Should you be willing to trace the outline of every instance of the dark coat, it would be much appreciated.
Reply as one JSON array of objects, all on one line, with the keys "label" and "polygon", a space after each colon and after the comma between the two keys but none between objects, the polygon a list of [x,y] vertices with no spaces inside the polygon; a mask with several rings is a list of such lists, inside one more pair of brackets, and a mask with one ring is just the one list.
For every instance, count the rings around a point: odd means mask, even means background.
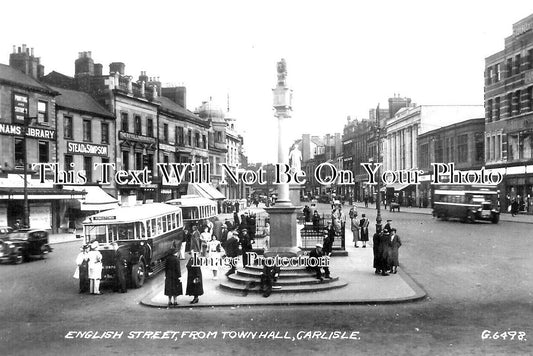
[{"label": "dark coat", "polygon": [[391,237],[389,235],[389,246],[390,250],[389,255],[389,266],[393,266],[395,267],[399,266],[399,248],[402,244],[399,236],[395,235],[392,239],[392,241],[391,242]]},{"label": "dark coat", "polygon": [[180,264],[179,260],[175,254],[172,254],[167,257],[166,261],[165,272],[165,287],[164,294],[167,296],[177,296],[183,294],[182,286],[180,278],[181,276]]},{"label": "dark coat", "polygon": [[373,263],[373,267],[379,270],[381,270],[384,268],[383,251],[382,237],[383,233],[375,233],[373,236],[373,252],[374,256]]},{"label": "dark coat", "polygon": [[127,287],[126,278],[127,273],[128,261],[130,261],[130,253],[129,249],[123,248],[119,248],[116,253],[115,258],[115,289],[123,293],[127,291]]},{"label": "dark coat", "polygon": [[190,250],[192,251],[201,252],[201,243],[200,234],[197,230],[192,233],[191,240]]},{"label": "dark coat", "polygon": [[233,225],[236,227],[240,225],[240,220],[238,214],[236,212],[233,214],[233,218],[234,222]]},{"label": "dark coat", "polygon": [[385,232],[381,234],[380,239],[382,262],[382,268],[386,270],[390,269],[390,260],[391,248],[390,237],[390,233]]},{"label": "dark coat", "polygon": [[253,249],[251,237],[247,234],[241,234],[240,239],[241,246],[243,251],[249,251]]},{"label": "dark coat", "polygon": [[80,293],[84,293],[89,291],[90,282],[88,276],[88,259],[84,259],[80,266],[79,267],[79,281]]},{"label": "dark coat", "polygon": [[226,241],[226,245],[225,249],[227,257],[233,257],[231,258],[238,257],[240,254],[239,245],[239,241],[234,237],[232,236],[231,238]]},{"label": "dark coat", "polygon": [[327,236],[324,238],[323,243],[323,251],[325,255],[326,255],[332,252],[333,244],[335,236],[335,231],[333,227],[327,231]]},{"label": "dark coat", "polygon": [[196,267],[192,266],[193,262],[192,256],[187,263],[187,273],[188,271],[187,280],[186,295],[193,296],[198,296],[203,295],[204,291],[203,290],[203,285],[201,267]]},{"label": "dark coat", "polygon": [[359,224],[361,228],[360,233],[360,240],[363,241],[368,241],[369,239],[369,232],[368,230],[369,222],[367,218],[364,218],[360,220],[360,224]]}]

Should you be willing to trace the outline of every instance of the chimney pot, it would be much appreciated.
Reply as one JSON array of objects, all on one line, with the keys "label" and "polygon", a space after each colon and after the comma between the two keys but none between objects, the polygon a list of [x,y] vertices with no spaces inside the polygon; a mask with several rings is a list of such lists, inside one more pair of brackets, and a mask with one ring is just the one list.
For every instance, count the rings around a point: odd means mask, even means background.
[{"label": "chimney pot", "polygon": [[30,51],[32,58],[34,55],[34,48],[32,47]]},{"label": "chimney pot", "polygon": [[22,44],[22,52],[26,52],[26,44]]},{"label": "chimney pot", "polygon": [[13,45],[13,53],[16,53],[16,47],[17,46]]}]

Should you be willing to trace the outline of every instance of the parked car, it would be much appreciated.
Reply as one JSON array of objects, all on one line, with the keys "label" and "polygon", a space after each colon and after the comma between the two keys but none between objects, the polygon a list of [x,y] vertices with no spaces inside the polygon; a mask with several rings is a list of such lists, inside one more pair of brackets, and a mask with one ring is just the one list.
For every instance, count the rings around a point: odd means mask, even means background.
[{"label": "parked car", "polygon": [[12,232],[14,230],[10,227],[6,226],[0,226],[0,239],[4,238],[7,234]]},{"label": "parked car", "polygon": [[11,262],[17,264],[31,259],[29,258],[37,258],[44,259],[48,253],[52,251],[52,249],[49,244],[48,236],[48,232],[44,230],[28,229],[19,229],[21,230],[7,232],[6,234],[0,234],[0,262]]}]

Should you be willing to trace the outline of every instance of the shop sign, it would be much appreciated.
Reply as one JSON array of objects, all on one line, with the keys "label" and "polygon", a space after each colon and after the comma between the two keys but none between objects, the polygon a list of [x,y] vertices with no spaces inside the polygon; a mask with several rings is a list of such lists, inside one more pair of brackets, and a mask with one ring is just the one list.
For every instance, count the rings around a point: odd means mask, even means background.
[{"label": "shop sign", "polygon": [[16,120],[23,121],[28,114],[28,96],[26,95],[13,93],[13,105],[14,117]]},{"label": "shop sign", "polygon": [[116,220],[116,216],[95,216],[91,218],[93,219],[91,220],[96,221],[103,221],[112,220]]},{"label": "shop sign", "polygon": [[119,131],[119,139],[126,140],[149,143],[155,143],[156,139],[152,137],[144,136],[122,131]]},{"label": "shop sign", "polygon": [[[43,139],[50,140],[55,140],[56,136],[55,135],[55,130],[48,129],[36,127],[28,127],[26,130],[26,135],[27,137]],[[20,125],[14,124],[8,124],[0,123],[0,134],[16,136],[24,136],[24,127]]]},{"label": "shop sign", "polygon": [[104,157],[108,156],[108,146],[104,145],[100,145],[89,143],[83,143],[77,142],[67,141],[67,153],[89,155],[100,156]]}]

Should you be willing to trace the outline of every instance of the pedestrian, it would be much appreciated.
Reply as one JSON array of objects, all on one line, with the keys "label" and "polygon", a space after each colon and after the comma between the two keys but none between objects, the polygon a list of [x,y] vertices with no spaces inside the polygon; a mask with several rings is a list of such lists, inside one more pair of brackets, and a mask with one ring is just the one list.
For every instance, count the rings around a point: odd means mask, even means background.
[{"label": "pedestrian", "polygon": [[399,265],[399,247],[402,245],[400,237],[396,234],[397,229],[393,228],[391,230],[390,238],[390,242],[389,263],[390,273],[392,273],[396,274],[397,272],[397,268]]},{"label": "pedestrian", "polygon": [[392,227],[391,226],[392,220],[390,219],[385,220],[387,221],[383,229],[384,232],[389,233],[390,233]]},{"label": "pedestrian", "polygon": [[234,211],[233,214],[233,226],[237,228],[238,227],[240,226],[240,221],[237,211]]},{"label": "pedestrian", "polygon": [[369,234],[368,230],[369,224],[369,220],[367,219],[365,214],[362,214],[362,218],[360,221],[360,238],[363,244],[362,248],[366,248],[366,243],[368,242],[369,238]]},{"label": "pedestrian", "polygon": [[357,248],[358,248],[358,242],[360,238],[359,236],[360,234],[360,229],[359,222],[357,219],[356,215],[351,218],[351,229],[353,236],[354,247]]},{"label": "pedestrian", "polygon": [[323,249],[323,245],[317,242],[314,249],[309,252],[309,258],[315,259],[316,263],[313,264],[313,266],[310,265],[306,267],[306,269],[315,272],[315,277],[322,282],[323,280],[322,273],[322,269],[324,269],[324,274],[326,278],[330,278],[330,274],[329,267],[319,265],[320,262],[325,255]]},{"label": "pedestrian", "polygon": [[201,243],[200,234],[196,225],[193,225],[192,230],[193,228],[193,232],[191,236],[190,250],[188,251],[191,253],[196,252],[200,253],[201,251]]},{"label": "pedestrian", "polygon": [[221,253],[222,252],[221,243],[217,239],[215,235],[213,234],[210,241],[207,244],[207,254],[208,260],[212,270],[214,280],[218,279],[217,273],[220,267]]},{"label": "pedestrian", "polygon": [[228,233],[229,233],[228,230],[227,226],[224,223],[221,227],[220,238],[220,243],[223,249],[225,249],[226,241],[227,243]]},{"label": "pedestrian", "polygon": [[127,291],[126,279],[127,269],[127,265],[130,258],[130,250],[127,248],[121,248],[119,247],[116,252],[114,257],[115,261],[115,291],[119,291],[122,293],[126,293]]},{"label": "pedestrian", "polygon": [[[88,261],[89,257],[88,253],[89,247],[88,245],[83,245],[80,250],[80,252],[76,258],[77,270],[77,275],[79,279],[79,293],[85,293],[89,291],[90,284],[88,274]],[[76,272],[75,275],[76,277]]]},{"label": "pedestrian", "polygon": [[203,289],[202,272],[200,266],[195,266],[194,262],[199,256],[198,252],[193,252],[191,257],[186,265],[187,269],[187,282],[186,295],[193,296],[193,298],[190,304],[196,304],[199,300],[199,296],[203,295],[204,291]]},{"label": "pedestrian", "polygon": [[313,228],[315,232],[319,232],[320,228],[320,216],[317,210],[314,210],[313,216],[312,219],[313,224]]},{"label": "pedestrian", "polygon": [[358,218],[356,217],[358,216],[357,207],[355,205],[350,208],[349,215],[350,219]]},{"label": "pedestrian", "polygon": [[383,248],[381,239],[382,237],[383,231],[382,233],[381,225],[377,225],[375,234],[373,236],[373,253],[374,257],[373,262],[373,266],[375,269],[375,274],[380,274],[383,270]]},{"label": "pedestrian", "polygon": [[253,246],[251,245],[255,242],[249,237],[247,229],[242,229],[239,238],[241,245],[242,253],[242,257],[243,267],[246,268],[249,264],[248,253],[252,251],[253,250]]},{"label": "pedestrian", "polygon": [[307,222],[311,222],[311,210],[308,205],[305,205],[304,210],[303,208],[304,220],[307,224]]},{"label": "pedestrian", "polygon": [[209,230],[209,228],[208,226],[204,226],[203,232],[200,234],[201,250],[201,255],[202,257],[206,257],[207,253],[207,243],[211,240],[212,234]]},{"label": "pedestrian", "polygon": [[17,230],[21,229],[21,219],[16,219],[16,220],[12,227],[14,231],[19,231]]},{"label": "pedestrian", "polygon": [[365,208],[368,208],[368,196],[365,196],[364,199]]},{"label": "pedestrian", "polygon": [[233,224],[229,221],[230,220],[226,218],[224,223],[226,226],[229,232],[230,231],[233,229]]},{"label": "pedestrian", "polygon": [[391,269],[389,265],[390,261],[391,248],[390,239],[390,232],[386,231],[382,231],[380,235],[380,241],[381,263],[381,274],[382,276],[386,276],[390,275],[386,272]]},{"label": "pedestrian", "polygon": [[102,294],[100,290],[100,282],[102,274],[102,254],[98,251],[99,245],[98,241],[94,240],[90,246],[90,250],[88,253],[88,276],[90,280],[90,293],[93,294],[98,295]]},{"label": "pedestrian", "polygon": [[511,206],[511,212],[513,217],[518,214],[519,210],[519,204],[517,198],[515,198],[512,203]]},{"label": "pedestrian", "polygon": [[226,251],[226,256],[231,258],[231,263],[230,270],[224,275],[228,276],[234,273],[235,273],[236,266],[234,262],[234,258],[238,257],[240,255],[239,242],[238,236],[236,231],[232,231],[228,232],[228,238],[226,242],[225,253]]},{"label": "pedestrian", "polygon": [[177,256],[179,252],[175,246],[173,246],[170,251],[170,254],[166,257],[165,274],[165,282],[164,293],[168,298],[168,308],[175,307],[178,305],[177,300],[177,296],[182,295],[183,293],[181,281],[181,273],[180,264],[178,256]]}]

